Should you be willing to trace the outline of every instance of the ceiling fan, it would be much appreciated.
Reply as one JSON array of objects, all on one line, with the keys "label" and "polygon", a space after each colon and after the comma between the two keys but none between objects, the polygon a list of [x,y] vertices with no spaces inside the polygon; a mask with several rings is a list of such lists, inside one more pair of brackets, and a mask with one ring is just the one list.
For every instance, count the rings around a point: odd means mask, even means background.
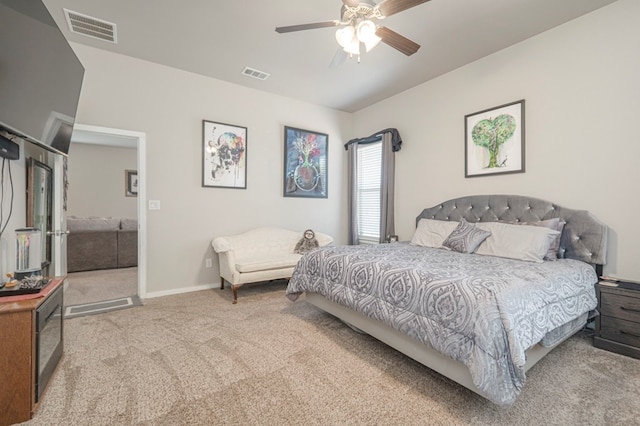
[{"label": "ceiling fan", "polygon": [[[336,33],[336,38],[341,47],[336,57],[339,58],[341,54],[344,61],[344,52],[350,55],[360,57],[360,45],[363,43],[367,52],[377,45],[380,41],[409,56],[417,52],[421,45],[386,27],[377,25],[377,21],[429,1],[430,0],[383,0],[377,4],[370,0],[342,0],[341,19],[313,23],[276,27],[275,31],[279,33],[285,33],[326,27],[343,26]],[[335,57],[332,66],[337,62]]]}]

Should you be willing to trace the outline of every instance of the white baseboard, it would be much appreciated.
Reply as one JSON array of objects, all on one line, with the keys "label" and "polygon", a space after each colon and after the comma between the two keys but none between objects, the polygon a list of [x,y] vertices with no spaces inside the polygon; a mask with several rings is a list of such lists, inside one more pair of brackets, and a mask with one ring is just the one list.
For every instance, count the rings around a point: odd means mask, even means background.
[{"label": "white baseboard", "polygon": [[210,284],[205,284],[201,285],[169,290],[147,293],[144,295],[140,295],[140,299],[149,299],[159,297],[174,295],[199,291],[211,289],[220,288],[220,283],[212,283]]}]

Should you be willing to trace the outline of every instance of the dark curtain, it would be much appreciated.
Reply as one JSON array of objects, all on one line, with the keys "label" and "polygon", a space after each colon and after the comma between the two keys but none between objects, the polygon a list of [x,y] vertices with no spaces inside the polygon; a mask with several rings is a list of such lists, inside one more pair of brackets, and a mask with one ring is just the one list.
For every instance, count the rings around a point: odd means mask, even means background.
[{"label": "dark curtain", "polygon": [[395,153],[401,149],[402,140],[397,129],[389,128],[364,138],[351,139],[344,147],[348,152],[348,186],[349,244],[359,244],[358,234],[357,195],[357,145],[377,142],[382,140],[381,188],[380,210],[381,214],[380,229],[380,243],[386,241],[389,236],[395,234],[394,216],[395,178]]}]

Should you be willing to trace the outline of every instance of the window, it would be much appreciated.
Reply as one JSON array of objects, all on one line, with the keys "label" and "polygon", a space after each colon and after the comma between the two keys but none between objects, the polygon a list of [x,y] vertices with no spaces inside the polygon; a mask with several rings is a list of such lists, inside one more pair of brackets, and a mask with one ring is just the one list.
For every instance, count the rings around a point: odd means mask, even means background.
[{"label": "window", "polygon": [[376,244],[380,242],[381,198],[381,177],[382,155],[382,141],[359,145],[357,146],[356,194],[357,233],[361,244]]},{"label": "window", "polygon": [[400,150],[402,142],[397,129],[389,128],[365,138],[352,139],[345,146],[348,152],[348,238],[349,244],[372,244],[384,242],[390,236],[394,234],[394,212],[395,152]]}]

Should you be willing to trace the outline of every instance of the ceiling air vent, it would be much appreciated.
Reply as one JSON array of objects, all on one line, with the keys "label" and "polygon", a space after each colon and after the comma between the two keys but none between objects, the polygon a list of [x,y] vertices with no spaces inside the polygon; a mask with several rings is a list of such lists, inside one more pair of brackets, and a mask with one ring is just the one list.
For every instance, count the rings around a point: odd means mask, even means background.
[{"label": "ceiling air vent", "polygon": [[242,74],[251,77],[261,80],[266,80],[270,75],[269,73],[263,72],[249,67],[245,67],[242,71]]},{"label": "ceiling air vent", "polygon": [[116,24],[78,13],[67,9],[64,9],[65,16],[70,30],[71,32],[113,43],[117,43]]}]

